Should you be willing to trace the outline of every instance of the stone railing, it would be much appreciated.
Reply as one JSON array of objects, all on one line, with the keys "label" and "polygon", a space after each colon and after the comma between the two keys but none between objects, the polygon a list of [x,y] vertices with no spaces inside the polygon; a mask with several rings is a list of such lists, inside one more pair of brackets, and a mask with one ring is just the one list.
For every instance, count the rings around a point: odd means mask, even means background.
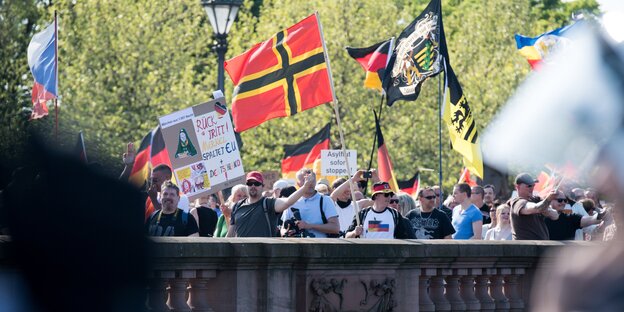
[{"label": "stone railing", "polygon": [[539,260],[546,266],[552,259],[549,252],[571,243],[531,241],[517,242],[384,240],[294,239],[153,238],[155,244],[147,304],[152,311],[473,311],[522,311],[528,309],[531,283]]}]

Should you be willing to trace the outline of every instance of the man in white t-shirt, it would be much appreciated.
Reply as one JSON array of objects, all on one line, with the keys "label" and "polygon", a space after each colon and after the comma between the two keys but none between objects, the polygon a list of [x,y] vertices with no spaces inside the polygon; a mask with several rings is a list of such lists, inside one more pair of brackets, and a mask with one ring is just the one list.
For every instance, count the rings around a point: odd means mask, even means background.
[{"label": "man in white t-shirt", "polygon": [[350,238],[389,239],[395,238],[404,239],[414,237],[410,233],[411,229],[406,228],[406,222],[402,222],[400,214],[394,209],[388,207],[390,200],[394,193],[387,182],[378,182],[373,185],[372,201],[373,200],[373,206],[360,211],[359,216],[362,224],[357,225],[357,220],[354,219],[345,236],[346,238]]}]

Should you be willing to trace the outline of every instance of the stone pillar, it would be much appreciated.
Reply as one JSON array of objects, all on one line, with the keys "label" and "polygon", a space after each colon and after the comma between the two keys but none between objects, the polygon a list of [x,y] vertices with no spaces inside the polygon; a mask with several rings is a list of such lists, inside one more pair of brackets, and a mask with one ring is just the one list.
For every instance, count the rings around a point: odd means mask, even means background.
[{"label": "stone pillar", "polygon": [[505,296],[503,292],[503,287],[504,273],[510,271],[510,269],[498,269],[497,274],[490,276],[490,296],[494,299],[496,311],[508,311],[510,307],[508,300]]},{"label": "stone pillar", "polygon": [[476,277],[475,289],[475,293],[476,297],[480,302],[481,307],[481,311],[486,311],[490,312],[495,310],[495,304],[494,299],[490,296],[488,292],[489,284],[489,276],[496,275],[496,269],[482,269],[481,274]]},{"label": "stone pillar", "polygon": [[[163,272],[155,271],[151,271],[149,277],[147,309],[148,311],[161,312],[170,311],[166,303],[167,299],[167,295],[168,279],[163,276]],[[171,276],[175,276],[172,273]]]},{"label": "stone pillar", "polygon": [[446,298],[444,294],[445,280],[445,276],[453,272],[449,269],[437,269],[437,275],[432,276],[430,280],[429,289],[429,294],[432,301],[434,302],[436,311],[451,311],[451,306],[449,302]]},{"label": "stone pillar", "polygon": [[175,278],[171,279],[169,285],[168,291],[169,295],[168,297],[167,304],[171,310],[176,312],[181,311],[187,312],[191,310],[186,302],[187,300],[187,286],[190,278],[195,278],[195,270],[180,270],[175,272]]},{"label": "stone pillar", "polygon": [[421,269],[421,274],[419,278],[419,311],[435,311],[435,304],[431,299],[429,295],[429,284],[431,277],[436,275],[436,269]]},{"label": "stone pillar", "polygon": [[[260,285],[258,285],[258,281],[257,274],[259,274],[260,269],[252,270],[254,269],[239,268],[236,273],[237,282],[236,293],[236,312],[243,312],[262,311],[263,307],[259,307],[259,301]],[[271,285],[275,287],[282,287],[279,285]]]},{"label": "stone pillar", "polygon": [[510,311],[524,311],[524,303],[521,296],[520,291],[519,281],[520,277],[525,273],[523,268],[517,268],[513,269],[513,273],[505,276],[504,281],[504,292],[509,301]]},{"label": "stone pillar", "polygon": [[459,283],[459,279],[467,274],[467,269],[453,269],[453,275],[446,276],[446,297],[449,302],[451,306],[451,311],[465,311],[467,307],[460,295]]},{"label": "stone pillar", "polygon": [[466,311],[481,311],[481,306],[479,301],[475,295],[475,276],[481,274],[481,269],[467,269],[467,275],[460,278],[460,295],[464,302],[466,306]]},{"label": "stone pillar", "polygon": [[209,280],[216,277],[216,270],[196,270],[196,278],[191,280],[188,287],[189,293],[187,303],[193,312],[213,312],[213,309],[209,306],[208,299],[207,285]]}]

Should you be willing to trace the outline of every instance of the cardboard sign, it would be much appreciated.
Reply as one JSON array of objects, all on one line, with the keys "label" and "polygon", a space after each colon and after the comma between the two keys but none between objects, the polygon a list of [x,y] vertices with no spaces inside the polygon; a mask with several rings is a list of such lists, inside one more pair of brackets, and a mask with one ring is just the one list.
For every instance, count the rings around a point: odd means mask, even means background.
[{"label": "cardboard sign", "polygon": [[346,150],[347,157],[349,165],[350,172],[347,171],[347,167],[345,159],[345,153],[341,150],[321,150],[321,169],[320,176],[352,176],[357,170],[357,150]]},{"label": "cardboard sign", "polygon": [[159,118],[163,136],[174,174],[181,191],[188,196],[191,201],[200,196],[215,193],[223,189],[245,182],[245,176],[239,151],[229,113],[226,107],[224,98],[219,98],[209,102],[185,109]]}]

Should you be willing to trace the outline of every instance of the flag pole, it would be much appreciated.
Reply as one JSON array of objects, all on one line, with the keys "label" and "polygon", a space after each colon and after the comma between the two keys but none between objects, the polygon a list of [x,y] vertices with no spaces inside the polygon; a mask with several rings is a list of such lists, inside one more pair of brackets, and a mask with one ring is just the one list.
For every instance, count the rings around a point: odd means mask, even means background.
[{"label": "flag pole", "polygon": [[[439,110],[438,119],[439,151],[439,175],[440,197],[440,209],[443,204],[443,188],[442,183],[443,179],[442,166],[442,103],[441,80],[441,75],[438,75],[438,108]],[[445,78],[446,76],[446,67],[445,69]]]},{"label": "flag pole", "polygon": [[327,62],[327,70],[329,78],[332,91],[333,105],[339,132],[340,142],[341,140],[342,151],[345,158],[345,162],[349,178],[346,183],[349,183],[352,200],[354,204],[356,223],[358,226],[362,223],[359,217],[359,207],[355,198],[355,188],[351,176],[351,170],[349,164],[345,146],[344,135],[341,123],[339,112],[339,106],[338,101],[336,97],[334,87],[333,78],[330,65],[330,60],[327,53],[327,50],[324,38],[324,34],[318,11],[315,14],[319,28],[324,55]]},{"label": "flag pole", "polygon": [[55,110],[55,138],[58,144],[59,140],[58,139],[58,95],[59,97],[58,82],[59,79],[58,74],[58,37],[57,14],[57,10],[55,10],[54,13],[54,26],[55,38],[54,42],[55,46],[55,53],[54,62],[55,66],[56,84],[56,96],[54,100]]}]

